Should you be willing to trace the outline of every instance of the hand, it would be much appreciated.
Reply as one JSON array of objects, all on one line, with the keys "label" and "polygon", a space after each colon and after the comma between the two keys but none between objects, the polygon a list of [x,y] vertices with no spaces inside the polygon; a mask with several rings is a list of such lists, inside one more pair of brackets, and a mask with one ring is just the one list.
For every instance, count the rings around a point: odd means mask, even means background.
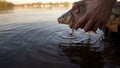
[{"label": "hand", "polygon": [[[73,11],[76,15],[79,14],[80,11],[82,11],[82,13],[80,13],[81,15],[85,14],[83,12],[85,12],[85,1],[77,1],[79,2],[74,2],[72,8],[72,13]],[[76,24],[77,18],[76,20],[72,22],[69,26],[69,27],[74,29],[73,26],[74,25]],[[84,11],[83,9],[80,9],[80,7],[84,7]],[[79,19],[79,18],[78,17],[78,19]]]},{"label": "hand", "polygon": [[[111,14],[112,7],[115,1],[116,0],[88,0],[90,1],[85,1],[85,2],[87,6],[85,14],[75,23],[77,24],[73,24],[72,27],[72,28],[76,29],[81,28],[85,28],[83,29],[87,32],[88,31],[94,31],[94,32],[98,29],[96,28],[104,29],[106,26],[108,20]],[[78,4],[74,5],[75,6]],[[77,10],[76,11],[77,13]]]}]

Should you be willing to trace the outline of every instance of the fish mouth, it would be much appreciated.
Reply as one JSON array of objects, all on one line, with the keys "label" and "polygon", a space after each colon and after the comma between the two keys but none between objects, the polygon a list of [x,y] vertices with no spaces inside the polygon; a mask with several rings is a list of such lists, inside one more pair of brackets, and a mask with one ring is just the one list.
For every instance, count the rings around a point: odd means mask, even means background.
[{"label": "fish mouth", "polygon": [[63,20],[60,16],[57,20],[60,25],[63,21]]},{"label": "fish mouth", "polygon": [[57,19],[58,23],[62,22],[60,20],[60,18]]}]

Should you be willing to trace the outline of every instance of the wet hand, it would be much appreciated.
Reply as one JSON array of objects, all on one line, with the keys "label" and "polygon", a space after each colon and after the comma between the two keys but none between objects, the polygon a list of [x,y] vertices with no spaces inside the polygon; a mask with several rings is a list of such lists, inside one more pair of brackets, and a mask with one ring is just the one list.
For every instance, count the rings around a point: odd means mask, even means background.
[{"label": "wet hand", "polygon": [[114,1],[112,0],[104,0],[106,1],[102,0],[104,1],[96,0],[92,0],[94,1],[87,1],[85,2],[87,6],[85,14],[76,22],[77,23],[70,26],[75,29],[82,28],[87,32],[88,31],[94,31],[94,32],[98,29],[96,28],[104,29],[106,26],[108,20],[111,14],[112,7],[114,3]]}]

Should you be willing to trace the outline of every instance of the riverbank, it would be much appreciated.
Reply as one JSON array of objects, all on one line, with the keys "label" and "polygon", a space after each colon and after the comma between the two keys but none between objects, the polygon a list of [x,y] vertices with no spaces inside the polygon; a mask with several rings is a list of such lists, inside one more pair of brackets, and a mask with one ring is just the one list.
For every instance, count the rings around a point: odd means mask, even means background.
[{"label": "riverbank", "polygon": [[2,1],[0,1],[0,12],[2,10],[6,10],[14,8],[14,4],[10,2]]}]

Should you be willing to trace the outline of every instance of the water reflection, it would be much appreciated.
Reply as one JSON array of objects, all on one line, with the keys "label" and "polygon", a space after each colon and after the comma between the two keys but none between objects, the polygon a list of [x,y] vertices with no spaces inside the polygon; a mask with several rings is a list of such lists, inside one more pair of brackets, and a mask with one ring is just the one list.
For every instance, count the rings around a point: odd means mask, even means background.
[{"label": "water reflection", "polygon": [[79,64],[81,68],[120,68],[120,57],[119,59],[120,55],[120,46],[117,45],[109,42],[109,43],[106,44],[105,46],[106,46],[103,50],[99,51],[97,50],[100,48],[93,47],[89,47],[92,45],[88,44],[77,43],[79,44],[71,43],[67,44],[69,43],[60,43],[59,46],[64,53],[63,52],[62,56],[66,56],[68,57],[70,62],[74,64]]},{"label": "water reflection", "polygon": [[82,67],[80,68],[103,68],[103,60],[102,62],[103,58],[101,54],[101,52],[95,50],[97,49],[89,46],[92,46],[89,44],[76,44],[72,43],[74,44],[60,44],[60,47],[65,54],[67,56],[68,56],[69,59],[71,63],[78,64]]},{"label": "water reflection", "polygon": [[120,44],[118,40],[115,40],[118,39],[119,39],[119,37],[117,34],[116,39],[115,38],[115,37],[114,35],[111,39],[111,37],[106,39],[109,39],[107,40],[106,41],[106,45],[105,49],[103,53],[105,60],[105,61],[109,62],[106,64],[106,68],[107,67],[120,68],[120,57],[119,59],[120,55],[120,45],[119,47]]},{"label": "water reflection", "polygon": [[[63,13],[67,11],[67,9],[48,9],[34,8],[14,8],[14,10],[9,10],[1,11],[0,18],[0,24],[5,24],[18,23],[22,23],[35,22],[39,22],[37,21],[41,22],[56,21],[56,20],[58,17],[59,16]],[[55,14],[56,13],[58,14]]]},{"label": "water reflection", "polygon": [[2,10],[1,9],[0,14],[12,13],[15,12],[13,10],[15,9],[10,9],[8,10]]},{"label": "water reflection", "polygon": [[[5,68],[34,68],[32,67],[39,68],[39,67],[46,68],[80,68],[81,65],[80,64],[76,64],[69,62],[67,56],[61,56],[61,53],[63,53],[59,47],[59,43],[64,42],[68,42],[68,40],[61,37],[60,36],[59,32],[62,32],[69,31],[69,28],[65,25],[60,25],[55,22],[33,22],[35,23],[31,22],[32,23],[28,22],[30,23],[21,23],[7,24],[3,26],[0,27],[0,64],[1,62],[0,67]],[[83,33],[77,39],[76,37],[77,41],[87,40],[87,34],[85,34]],[[81,53],[81,55],[85,56],[89,51],[86,50],[88,49],[86,49],[82,52],[86,51],[86,53],[84,54]],[[75,51],[71,52],[74,53],[76,53],[75,57],[79,52]],[[77,47],[74,49],[74,46],[72,50],[74,50],[77,48]],[[78,31],[81,33],[81,30]],[[87,58],[86,56],[85,60]],[[72,62],[74,60],[73,58]],[[95,46],[98,47],[100,46]],[[69,49],[64,49],[67,50]],[[75,59],[77,60],[76,57]],[[78,61],[79,63],[79,58]],[[64,35],[63,33],[62,35]],[[93,35],[92,37],[94,37]]]}]

